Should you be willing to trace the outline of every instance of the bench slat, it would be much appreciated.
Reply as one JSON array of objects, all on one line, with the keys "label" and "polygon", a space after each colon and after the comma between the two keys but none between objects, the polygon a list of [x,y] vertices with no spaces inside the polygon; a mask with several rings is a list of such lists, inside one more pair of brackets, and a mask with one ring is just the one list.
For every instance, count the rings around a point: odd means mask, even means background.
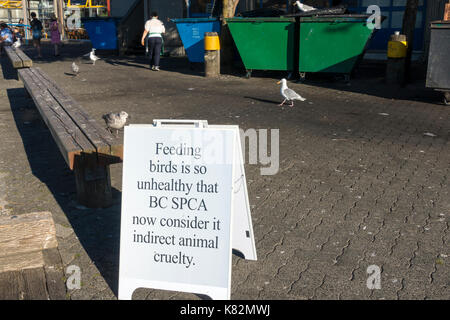
[{"label": "bench slat", "polygon": [[23,82],[25,87],[30,93],[43,119],[50,131],[58,147],[70,169],[74,168],[75,155],[80,154],[83,152],[87,153],[96,152],[95,148],[68,116],[57,102],[46,89],[43,83],[40,83],[33,78],[33,73],[28,69],[20,69],[18,72],[20,77]]},{"label": "bench slat", "polygon": [[10,46],[6,46],[5,48],[4,46],[5,51],[10,59],[12,64],[15,69],[22,68],[23,68],[23,62],[21,58],[14,49]]},{"label": "bench slat", "polygon": [[32,61],[20,48],[16,48],[15,51],[17,55],[22,61],[23,67],[32,67]]},{"label": "bench slat", "polygon": [[79,103],[76,102],[72,97],[67,94],[51,79],[39,68],[32,68],[33,74],[46,84],[47,88],[70,116],[86,135],[87,137],[96,148],[98,153],[113,156],[122,159],[123,155],[123,145],[120,140],[116,138],[104,128],[101,127],[95,119],[91,118]]}]

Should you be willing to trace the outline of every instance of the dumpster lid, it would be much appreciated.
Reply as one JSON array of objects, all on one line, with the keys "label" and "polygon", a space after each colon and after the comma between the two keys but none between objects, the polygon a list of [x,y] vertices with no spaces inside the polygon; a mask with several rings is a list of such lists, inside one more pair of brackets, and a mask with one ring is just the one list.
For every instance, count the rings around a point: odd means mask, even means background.
[{"label": "dumpster lid", "polygon": [[284,15],[286,11],[284,10],[273,8],[259,8],[257,9],[243,12],[236,14],[236,17],[257,18],[266,17],[279,17]]},{"label": "dumpster lid", "polygon": [[348,12],[347,10],[347,6],[343,5],[339,6],[337,6],[329,8],[322,9],[318,9],[305,12],[298,12],[291,14],[285,16],[287,17],[303,17],[316,16],[329,15],[344,14]]},{"label": "dumpster lid", "polygon": [[[318,16],[304,17],[300,17],[300,21],[307,22],[330,22],[328,21],[337,22],[366,22],[371,15],[367,14],[343,14],[341,15],[328,15]],[[386,16],[381,15],[383,16],[380,16],[382,23],[386,18]]]},{"label": "dumpster lid", "polygon": [[174,19],[171,19],[169,20],[175,23],[195,23],[208,22],[212,22],[217,21],[220,19],[218,18],[178,18]]},{"label": "dumpster lid", "polygon": [[447,29],[450,28],[450,21],[446,20],[441,20],[437,21],[432,21],[431,24],[431,28]]},{"label": "dumpster lid", "polygon": [[225,18],[224,20],[227,22],[294,22],[295,20],[294,18],[282,17],[253,17],[249,18],[245,17],[235,17],[233,18]]}]

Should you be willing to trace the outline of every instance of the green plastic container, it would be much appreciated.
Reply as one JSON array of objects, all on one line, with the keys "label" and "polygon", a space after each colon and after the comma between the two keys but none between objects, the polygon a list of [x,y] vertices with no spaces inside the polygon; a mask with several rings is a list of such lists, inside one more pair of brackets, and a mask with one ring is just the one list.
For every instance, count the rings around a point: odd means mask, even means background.
[{"label": "green plastic container", "polygon": [[294,70],[295,52],[294,53],[295,31],[295,18],[231,18],[226,20],[230,31],[245,67],[248,70]]},{"label": "green plastic container", "polygon": [[298,67],[299,72],[326,72],[350,74],[354,68],[358,60],[362,56],[374,30],[367,28],[367,15],[340,15],[335,16],[301,17],[298,24],[294,18],[236,18],[226,19],[231,33],[244,65],[248,72],[252,70],[268,70],[291,71]]},{"label": "green plastic container", "polygon": [[364,51],[374,30],[367,28],[367,16],[356,17],[348,16],[337,16],[329,17],[323,16],[321,17],[308,17],[300,18],[299,47],[299,72],[325,72],[350,74]]}]

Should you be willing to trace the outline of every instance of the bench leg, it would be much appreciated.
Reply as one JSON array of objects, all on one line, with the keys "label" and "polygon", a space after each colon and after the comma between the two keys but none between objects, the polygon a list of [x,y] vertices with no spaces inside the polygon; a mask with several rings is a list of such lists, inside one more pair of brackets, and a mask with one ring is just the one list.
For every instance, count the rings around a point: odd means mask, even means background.
[{"label": "bench leg", "polygon": [[108,165],[101,165],[94,162],[81,159],[75,161],[74,171],[77,190],[77,200],[80,204],[90,208],[104,208],[112,205],[112,196],[111,183],[110,170]]}]

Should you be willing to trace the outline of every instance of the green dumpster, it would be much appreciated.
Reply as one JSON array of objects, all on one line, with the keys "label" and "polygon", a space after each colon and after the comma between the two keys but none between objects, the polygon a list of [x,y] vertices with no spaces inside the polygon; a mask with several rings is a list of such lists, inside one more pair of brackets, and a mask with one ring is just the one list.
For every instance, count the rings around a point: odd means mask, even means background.
[{"label": "green dumpster", "polygon": [[299,72],[322,72],[350,74],[354,68],[357,62],[362,55],[374,30],[367,27],[367,15],[342,15],[340,16],[330,16],[304,17],[300,18],[299,47]]},{"label": "green dumpster", "polygon": [[295,52],[294,46],[295,38],[295,18],[230,18],[226,20],[231,34],[247,71],[256,70],[273,70],[290,71],[294,70]]},{"label": "green dumpster", "polygon": [[252,18],[235,18],[225,19],[245,67],[248,77],[252,70],[267,70],[290,71],[297,70],[302,73],[311,72],[324,72],[350,74],[363,54],[375,29],[370,29],[367,25],[368,15],[346,14],[348,15],[332,15],[308,17]]}]

